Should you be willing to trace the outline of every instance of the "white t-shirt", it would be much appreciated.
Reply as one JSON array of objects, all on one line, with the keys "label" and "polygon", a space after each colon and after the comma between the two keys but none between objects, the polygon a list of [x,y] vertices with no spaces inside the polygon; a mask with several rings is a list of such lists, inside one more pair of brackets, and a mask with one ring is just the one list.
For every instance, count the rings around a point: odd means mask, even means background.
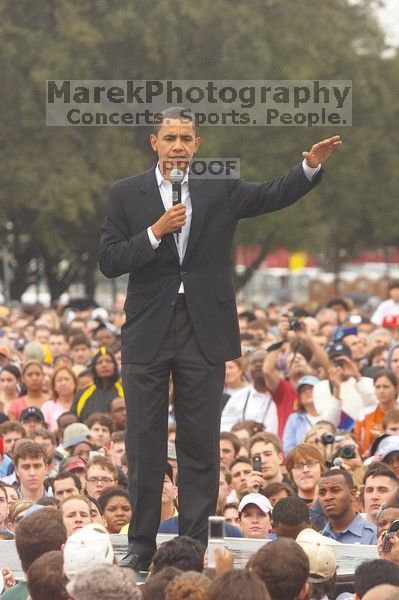
[{"label": "white t-shirt", "polygon": [[266,431],[274,433],[278,432],[278,421],[276,405],[269,393],[264,394],[256,391],[253,384],[234,393],[227,402],[222,412],[221,425],[221,431],[231,431],[232,427],[239,421],[244,420],[254,420],[263,424]]}]

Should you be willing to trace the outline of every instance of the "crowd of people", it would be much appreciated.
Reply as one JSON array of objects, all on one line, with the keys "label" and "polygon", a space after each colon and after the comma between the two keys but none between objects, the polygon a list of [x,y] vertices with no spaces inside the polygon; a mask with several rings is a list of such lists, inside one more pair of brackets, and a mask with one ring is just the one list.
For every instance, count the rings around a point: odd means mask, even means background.
[{"label": "crowd of people", "polygon": [[[336,599],[337,568],[334,547],[338,543],[374,545],[380,558],[360,564],[354,576],[354,598],[399,599],[399,539],[394,532],[399,520],[399,282],[390,282],[388,299],[371,313],[338,296],[316,310],[301,306],[271,304],[264,309],[237,304],[243,357],[227,362],[221,415],[219,496],[215,515],[225,518],[225,536],[266,541],[243,569],[235,569],[233,554],[215,550],[216,568],[209,568],[209,554],[199,541],[180,535],[158,547],[146,582],[138,587],[133,570],[118,567],[109,534],[126,533],[132,516],[127,488],[128,474],[124,435],[126,412],[120,372],[120,329],[124,321],[123,298],[119,297],[110,311],[83,300],[64,307],[48,308],[18,305],[0,306],[0,539],[14,540],[26,579],[17,582],[7,565],[1,565],[4,600],[112,599],[271,600]],[[179,533],[179,476],[175,442],[176,432],[171,381],[167,457],[161,505],[159,533]]]}]

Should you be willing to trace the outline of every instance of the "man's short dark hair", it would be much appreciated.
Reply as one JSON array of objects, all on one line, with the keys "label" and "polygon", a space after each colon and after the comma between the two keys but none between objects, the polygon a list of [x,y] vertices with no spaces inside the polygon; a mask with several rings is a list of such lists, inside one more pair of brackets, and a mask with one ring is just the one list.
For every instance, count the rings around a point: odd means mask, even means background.
[{"label": "man's short dark hair", "polygon": [[27,436],[26,432],[24,428],[19,422],[13,421],[6,421],[0,425],[0,437],[4,437],[4,435],[5,435],[12,432],[16,432],[21,434],[22,438],[26,438]]},{"label": "man's short dark hair", "polygon": [[343,310],[349,311],[350,309],[349,303],[343,298],[341,297],[334,297],[327,302],[326,307],[327,308],[331,308],[334,306],[340,306],[345,309]]},{"label": "man's short dark hair", "polygon": [[287,538],[281,538],[269,542],[259,549],[251,558],[247,565],[248,569],[256,573],[265,584],[272,600],[295,600],[304,586],[309,576],[309,560],[303,549],[291,539]]},{"label": "man's short dark hair", "polygon": [[346,469],[338,468],[333,468],[321,474],[321,479],[323,479],[336,476],[338,475],[342,475],[344,479],[347,486],[352,490],[355,486],[356,487],[353,479],[351,474]]},{"label": "man's short dark hair", "polygon": [[151,569],[152,573],[157,573],[167,566],[173,566],[187,572],[190,570],[202,572],[204,567],[203,563],[205,550],[204,546],[197,540],[188,536],[177,536],[177,537],[162,544],[158,549],[153,558]]},{"label": "man's short dark hair", "polygon": [[276,503],[273,509],[272,516],[273,524],[279,523],[288,526],[294,526],[303,523],[309,523],[310,521],[309,509],[305,501],[297,496],[289,496],[291,497],[282,498]]},{"label": "man's short dark hair", "polygon": [[255,573],[241,569],[239,570],[230,570],[214,578],[208,591],[207,600],[270,600],[270,596],[268,593],[264,583]]},{"label": "man's short dark hair", "polygon": [[163,110],[160,114],[162,118],[158,123],[154,123],[153,132],[154,135],[158,135],[159,131],[161,127],[164,122],[173,119],[181,119],[183,122],[192,124],[197,136],[195,117],[191,110],[189,108],[180,106],[172,106],[174,107],[169,107]]},{"label": "man's short dark hair", "polygon": [[29,437],[32,441],[35,441],[35,438],[39,436],[46,440],[50,440],[51,443],[55,448],[57,444],[56,439],[54,433],[46,429],[41,429],[31,433]]},{"label": "man's short dark hair", "polygon": [[287,496],[293,496],[294,492],[292,488],[289,484],[282,482],[273,482],[269,484],[262,490],[262,494],[269,498],[274,495],[282,491],[286,491],[287,492]]},{"label": "man's short dark hair", "polygon": [[267,444],[272,444],[277,453],[282,453],[282,447],[280,438],[275,434],[268,432],[260,432],[255,435],[250,439],[249,444],[249,454],[251,455],[252,448],[255,443],[261,442]]},{"label": "man's short dark hair", "polygon": [[252,463],[250,459],[246,456],[239,456],[233,460],[229,467],[230,472],[235,465],[239,463],[242,463],[250,465],[252,468]]},{"label": "man's short dark hair", "polygon": [[142,595],[140,600],[165,600],[165,591],[168,584],[177,576],[184,572],[176,567],[169,566],[164,568],[159,572],[149,577],[141,588]]},{"label": "man's short dark hair", "polygon": [[220,434],[219,439],[220,441],[225,440],[231,442],[232,445],[234,450],[234,454],[237,455],[241,447],[241,443],[240,440],[236,434],[232,432],[228,431],[222,431]]},{"label": "man's short dark hair", "polygon": [[68,479],[72,479],[75,485],[75,486],[78,490],[80,492],[82,488],[82,484],[80,479],[78,478],[76,474],[72,472],[62,471],[55,476],[53,480],[53,491],[54,489],[54,483],[57,481],[62,481]]},{"label": "man's short dark hair", "polygon": [[65,587],[67,580],[63,572],[63,553],[61,550],[55,551],[47,552],[35,560],[28,569],[27,575],[27,579],[31,600],[68,600],[69,596]]},{"label": "man's short dark hair", "polygon": [[26,459],[38,459],[42,458],[45,464],[49,463],[48,462],[48,456],[45,448],[41,445],[35,442],[29,440],[23,442],[19,444],[16,450],[13,454],[13,459],[15,467],[18,467],[18,461]]},{"label": "man's short dark hair", "polygon": [[396,486],[398,482],[397,477],[390,467],[384,463],[380,462],[372,463],[367,469],[364,475],[363,480],[364,485],[369,477],[376,477],[383,476],[389,478]]},{"label": "man's short dark hair", "polygon": [[56,509],[51,507],[46,507],[28,516],[24,517],[18,524],[16,528],[15,544],[21,563],[23,570],[26,574],[33,561],[43,554],[52,550],[60,550],[62,546],[66,542],[67,534],[63,521],[61,513]]},{"label": "man's short dark hair", "polygon": [[113,430],[113,422],[107,414],[98,412],[97,413],[93,413],[86,419],[84,423],[90,430],[94,424],[98,423],[102,426],[107,428],[111,434]]},{"label": "man's short dark hair", "polygon": [[125,431],[114,431],[111,435],[111,442],[116,443],[120,443],[125,441],[124,432]]},{"label": "man's short dark hair", "polygon": [[371,589],[382,584],[390,584],[395,586],[399,586],[399,567],[390,561],[382,559],[374,559],[376,560],[366,561],[360,564],[356,569],[354,575],[354,588],[359,597],[361,598]]}]

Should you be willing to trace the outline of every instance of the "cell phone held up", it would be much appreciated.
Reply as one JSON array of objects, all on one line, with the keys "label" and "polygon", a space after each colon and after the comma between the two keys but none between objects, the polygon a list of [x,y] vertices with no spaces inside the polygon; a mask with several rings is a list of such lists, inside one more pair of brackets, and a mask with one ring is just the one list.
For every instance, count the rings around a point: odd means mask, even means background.
[{"label": "cell phone held up", "polygon": [[214,552],[216,548],[223,554],[225,547],[224,539],[225,535],[225,521],[224,517],[214,516],[210,516],[208,519],[208,568],[216,568],[216,558]]},{"label": "cell phone held up", "polygon": [[388,552],[391,550],[392,546],[391,540],[393,536],[395,536],[399,530],[399,520],[394,520],[389,528],[385,533],[383,539],[382,545],[382,549],[384,552]]},{"label": "cell phone held up", "polygon": [[262,470],[262,464],[261,457],[259,456],[253,456],[251,460],[252,460],[252,467],[253,471],[260,472],[261,474]]}]

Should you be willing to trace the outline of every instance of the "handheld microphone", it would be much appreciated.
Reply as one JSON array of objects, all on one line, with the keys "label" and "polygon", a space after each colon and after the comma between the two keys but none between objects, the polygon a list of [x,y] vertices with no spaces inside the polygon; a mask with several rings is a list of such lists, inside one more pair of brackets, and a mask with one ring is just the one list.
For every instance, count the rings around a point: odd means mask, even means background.
[{"label": "handheld microphone", "polygon": [[339,457],[338,457],[334,459],[332,468],[335,468],[340,469],[344,463],[343,459]]},{"label": "handheld microphone", "polygon": [[[172,201],[173,207],[181,203],[181,184],[184,177],[184,172],[179,169],[173,169],[170,174],[170,176],[172,183]],[[181,233],[181,228],[175,231],[176,235],[177,234]]]}]

